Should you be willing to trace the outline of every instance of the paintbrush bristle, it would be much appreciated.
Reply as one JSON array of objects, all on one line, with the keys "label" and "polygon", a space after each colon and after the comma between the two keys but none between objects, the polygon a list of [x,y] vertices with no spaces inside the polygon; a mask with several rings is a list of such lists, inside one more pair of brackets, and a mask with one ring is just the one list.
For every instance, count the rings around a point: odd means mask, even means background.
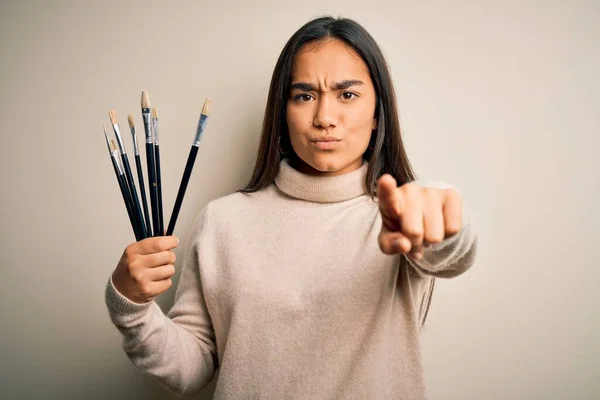
[{"label": "paintbrush bristle", "polygon": [[208,97],[202,109],[201,115],[202,114],[209,116],[211,109],[212,100],[209,98]]},{"label": "paintbrush bristle", "polygon": [[144,108],[149,108],[151,107],[149,97],[147,91],[143,90],[145,91],[142,91],[141,103],[141,107]]},{"label": "paintbrush bristle", "polygon": [[104,122],[102,123],[103,127],[104,134],[106,141],[107,145],[109,148],[110,150],[110,142],[107,134],[106,127],[104,123]]},{"label": "paintbrush bristle", "polygon": [[115,125],[118,123],[117,120],[116,111],[112,109],[109,112],[109,116],[112,124]]},{"label": "paintbrush bristle", "polygon": [[117,150],[117,148],[116,143],[114,139],[110,139],[110,146],[111,152],[113,152]]},{"label": "paintbrush bristle", "polygon": [[135,127],[134,116],[131,114],[129,114],[128,117],[128,122],[131,129],[133,129]]},{"label": "paintbrush bristle", "polygon": [[152,118],[158,118],[157,110],[156,108],[152,108],[151,113]]}]

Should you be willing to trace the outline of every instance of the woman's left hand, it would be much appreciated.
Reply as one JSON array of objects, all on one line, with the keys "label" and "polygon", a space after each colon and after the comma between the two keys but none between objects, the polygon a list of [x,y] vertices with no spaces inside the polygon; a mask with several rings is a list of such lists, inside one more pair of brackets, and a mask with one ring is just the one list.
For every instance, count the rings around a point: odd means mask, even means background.
[{"label": "woman's left hand", "polygon": [[413,182],[398,187],[395,179],[387,173],[378,180],[378,193],[379,207],[382,218],[382,229],[379,235],[379,244],[382,251],[387,254],[403,253],[416,260],[420,260],[424,254],[424,247],[438,243],[458,233],[462,227],[462,200],[459,192],[454,189],[439,189],[420,186]]}]

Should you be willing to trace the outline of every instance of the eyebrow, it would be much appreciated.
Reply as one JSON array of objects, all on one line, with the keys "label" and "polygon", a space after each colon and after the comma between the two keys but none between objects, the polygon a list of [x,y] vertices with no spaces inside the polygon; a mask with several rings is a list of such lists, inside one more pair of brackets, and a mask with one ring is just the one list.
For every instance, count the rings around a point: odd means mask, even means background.
[{"label": "eyebrow", "polygon": [[[345,81],[338,82],[334,84],[334,90],[344,90],[356,85],[363,85],[364,82],[357,80],[343,80]],[[319,90],[313,85],[309,83],[301,82],[291,84],[290,90],[298,89],[302,91],[308,91],[306,92],[315,91]]]}]

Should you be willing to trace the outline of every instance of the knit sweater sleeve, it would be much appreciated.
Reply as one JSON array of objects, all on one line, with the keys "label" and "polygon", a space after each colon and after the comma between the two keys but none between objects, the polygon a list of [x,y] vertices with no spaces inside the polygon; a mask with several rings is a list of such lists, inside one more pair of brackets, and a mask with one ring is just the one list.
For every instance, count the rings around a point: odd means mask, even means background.
[{"label": "knit sweater sleeve", "polygon": [[[469,269],[474,263],[477,250],[478,237],[473,226],[472,218],[463,198],[463,218],[461,231],[439,243],[426,247],[422,259],[417,261],[407,257],[409,264],[418,275],[426,275],[443,278],[451,278],[460,275]],[[451,188],[456,190],[456,188],[448,183],[438,182],[416,182],[423,187],[429,187],[443,189]]]},{"label": "knit sweater sleeve", "polygon": [[198,392],[212,380],[216,366],[216,348],[214,331],[204,298],[200,276],[198,249],[208,218],[208,205],[199,216],[191,231],[183,262],[183,266],[176,292],[174,305],[166,316],[154,301],[142,304],[132,302],[118,292],[110,279],[106,287],[105,298],[111,320],[123,336],[123,348],[133,364],[149,375],[155,377],[162,386],[178,395],[192,395]]}]

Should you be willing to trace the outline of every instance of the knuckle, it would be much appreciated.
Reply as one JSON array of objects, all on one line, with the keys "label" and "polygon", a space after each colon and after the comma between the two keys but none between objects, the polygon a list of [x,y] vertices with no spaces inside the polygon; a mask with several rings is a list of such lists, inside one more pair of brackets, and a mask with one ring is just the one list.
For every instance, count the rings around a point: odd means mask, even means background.
[{"label": "knuckle", "polygon": [[454,189],[444,189],[444,194],[446,199],[449,200],[457,206],[461,208],[462,208],[462,204],[463,202],[462,197],[458,191]]},{"label": "knuckle", "polygon": [[446,235],[448,236],[452,236],[457,234],[458,232],[459,234],[460,229],[458,225],[451,225],[446,227]]},{"label": "knuckle", "polygon": [[423,236],[423,229],[415,226],[407,226],[403,228],[403,233],[407,236],[411,237],[412,238],[418,238]]},{"label": "knuckle", "polygon": [[144,284],[140,284],[139,288],[141,296],[147,297],[152,295],[150,285],[147,283],[142,283]]},{"label": "knuckle", "polygon": [[135,258],[135,252],[133,246],[134,245],[130,245],[126,247],[123,253],[123,257],[124,261],[128,263],[133,259]]},{"label": "knuckle", "polygon": [[167,273],[171,276],[173,276],[175,273],[175,269],[174,265],[170,264],[168,265],[167,266]]},{"label": "knuckle", "polygon": [[436,244],[442,242],[443,238],[443,235],[441,234],[430,234],[425,237],[425,242],[429,244]]},{"label": "knuckle", "polygon": [[136,257],[131,257],[127,262],[129,270],[133,271],[134,270],[140,269],[140,262],[138,258]]},{"label": "knuckle", "polygon": [[402,191],[409,197],[412,197],[420,195],[422,193],[422,189],[418,184],[414,182],[411,182],[406,184],[401,187]]},{"label": "knuckle", "polygon": [[426,187],[422,189],[422,191],[424,198],[432,200],[441,198],[441,193],[438,189]]},{"label": "knuckle", "polygon": [[445,188],[447,189],[443,189],[444,194],[449,197],[459,200],[460,199],[460,195],[459,192],[454,189],[450,188]]},{"label": "knuckle", "polygon": [[153,253],[157,253],[162,251],[162,238],[153,238],[156,240],[153,240],[151,245],[152,251]]},{"label": "knuckle", "polygon": [[142,284],[144,281],[144,275],[142,271],[138,270],[132,270],[134,271],[130,271],[130,276],[133,280],[139,284]]}]

